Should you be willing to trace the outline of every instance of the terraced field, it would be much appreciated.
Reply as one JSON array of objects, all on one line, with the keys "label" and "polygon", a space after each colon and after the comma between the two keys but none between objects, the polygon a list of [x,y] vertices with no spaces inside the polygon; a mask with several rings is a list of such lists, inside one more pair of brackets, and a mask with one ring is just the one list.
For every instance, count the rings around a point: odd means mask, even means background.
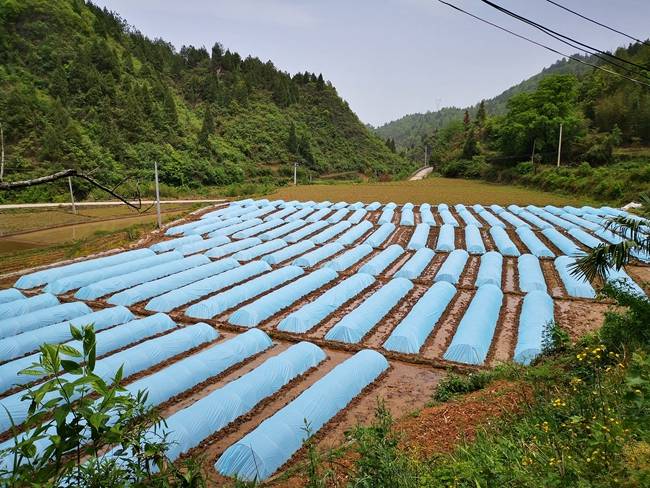
[{"label": "terraced field", "polygon": [[[107,378],[124,362],[127,390],[149,389],[149,403],[158,406],[168,421],[166,429],[174,442],[172,460],[189,453],[203,453],[215,481],[234,475],[246,479],[274,477],[300,458],[306,418],[324,446],[339,443],[345,429],[368,418],[380,396],[393,411],[406,412],[423,405],[447,368],[468,369],[490,367],[502,361],[529,362],[540,352],[544,328],[553,320],[576,336],[596,327],[609,304],[596,301],[593,284],[577,279],[569,272],[573,257],[602,242],[615,242],[620,238],[601,227],[605,218],[622,212],[612,208],[499,205],[447,205],[245,200],[204,209],[168,226],[163,234],[152,234],[137,247],[19,275],[13,288],[0,291],[0,396],[0,428],[6,441],[10,414],[19,424],[28,409],[20,393],[29,384],[16,373],[34,360],[34,352],[41,342],[70,342],[68,323],[94,323],[98,332],[98,373]],[[648,256],[638,256],[638,261],[625,272],[611,272],[610,279],[645,294],[639,284],[650,279]]]}]

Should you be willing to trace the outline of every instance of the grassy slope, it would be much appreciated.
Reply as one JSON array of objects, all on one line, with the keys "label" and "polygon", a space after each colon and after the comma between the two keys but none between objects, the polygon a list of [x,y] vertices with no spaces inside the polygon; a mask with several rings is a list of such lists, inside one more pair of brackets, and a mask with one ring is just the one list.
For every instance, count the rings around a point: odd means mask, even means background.
[{"label": "grassy slope", "polygon": [[561,195],[519,187],[487,183],[474,180],[467,180],[443,178],[429,178],[424,180],[397,182],[324,185],[306,185],[282,187],[268,197],[289,200],[295,199],[304,201],[315,200],[346,201],[350,203],[358,201],[370,202],[374,201],[402,203],[411,202],[415,204],[428,202],[433,204],[444,202],[450,204],[460,203],[471,204],[477,203],[486,204],[531,204],[542,205],[549,204],[560,205],[585,204],[585,199]]}]

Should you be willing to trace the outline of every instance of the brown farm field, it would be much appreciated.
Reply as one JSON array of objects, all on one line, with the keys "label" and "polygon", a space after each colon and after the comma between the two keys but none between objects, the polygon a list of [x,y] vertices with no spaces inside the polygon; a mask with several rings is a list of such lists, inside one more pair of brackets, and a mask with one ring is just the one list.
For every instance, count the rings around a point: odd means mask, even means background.
[{"label": "brown farm field", "polygon": [[326,185],[305,185],[282,187],[267,197],[287,200],[342,201],[353,202],[357,201],[370,202],[374,201],[402,203],[410,202],[414,204],[424,203],[471,204],[522,204],[545,205],[549,204],[561,206],[566,205],[584,205],[589,203],[583,198],[577,198],[514,186],[496,184],[471,180],[444,178],[430,178],[417,181],[401,181],[381,183],[353,183]]}]

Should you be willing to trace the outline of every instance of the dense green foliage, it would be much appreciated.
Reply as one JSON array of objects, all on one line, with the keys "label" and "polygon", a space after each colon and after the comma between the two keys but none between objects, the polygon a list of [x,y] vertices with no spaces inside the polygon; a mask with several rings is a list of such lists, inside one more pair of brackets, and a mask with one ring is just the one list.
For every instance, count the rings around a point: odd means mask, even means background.
[{"label": "dense green foliage", "polygon": [[[81,328],[70,326],[71,335],[82,347],[82,351],[65,344],[45,344],[41,346],[38,361],[20,373],[38,378],[45,376],[48,380],[25,393],[25,399],[30,402],[29,414],[24,424],[25,433],[15,433],[13,446],[0,454],[0,458],[12,460],[0,472],[4,486],[17,487],[31,486],[50,487],[69,486],[102,487],[143,486],[167,488],[205,486],[205,478],[198,463],[191,458],[176,466],[164,457],[169,444],[164,437],[151,436],[149,430],[164,422],[154,409],[146,406],[147,392],[131,395],[121,386],[122,368],[107,382],[94,373],[96,362],[96,336],[92,324]],[[114,456],[103,456],[109,446],[116,446]]]},{"label": "dense green foliage", "polygon": [[[646,169],[650,163],[645,147],[650,146],[650,89],[602,71],[592,69],[571,61],[562,61],[523,83],[505,92],[495,99],[484,101],[468,109],[446,109],[430,114],[409,116],[375,130],[387,140],[395,143],[397,151],[421,165],[427,148],[429,156],[428,160],[442,176],[480,178],[495,182],[520,183],[542,189],[588,196],[595,200],[619,202],[650,189],[650,180]],[[616,55],[639,65],[650,67],[650,47],[639,43],[617,50]],[[556,171],[549,166],[556,163],[560,128],[562,128],[561,169]],[[617,147],[637,154],[635,159],[617,157]],[[600,60],[588,59],[594,64]]]},{"label": "dense green foliage", "polygon": [[647,486],[650,482],[650,345],[647,332],[650,328],[650,301],[610,287],[603,291],[622,307],[616,312],[609,312],[600,331],[574,345],[563,343],[551,349],[534,366],[527,368],[503,368],[494,372],[464,379],[455,377],[443,384],[444,394],[436,396],[438,401],[444,401],[456,394],[480,389],[489,377],[519,382],[522,409],[479,431],[474,441],[462,442],[454,452],[423,459],[398,448],[399,435],[392,425],[392,420],[385,410],[378,409],[376,420],[371,426],[358,428],[352,433],[358,457],[351,478],[351,486],[422,487],[427,486],[476,487],[499,486],[544,487],[586,486],[595,487],[628,486]]},{"label": "dense green foliage", "polygon": [[[393,139],[399,148],[407,148],[420,146],[423,137],[427,137],[433,132],[446,126],[453,121],[462,121],[466,109],[471,117],[477,116],[481,103],[466,108],[452,107],[445,107],[439,110],[407,115],[399,119],[385,124],[375,129],[376,133],[384,139]],[[494,98],[484,101],[484,107],[487,113],[494,115],[503,115],[507,109],[507,102],[511,97],[520,93],[526,93],[534,91],[542,79],[550,75],[559,74],[569,74],[582,75],[592,69],[587,66],[571,60],[563,59],[546,68],[539,73],[506,90]],[[585,60],[593,61],[585,56]]]},{"label": "dense green foliage", "polygon": [[[100,181],[114,186],[129,177],[151,181],[153,160],[159,162],[162,182],[171,186],[191,188],[246,182],[280,182],[288,178],[293,161],[300,160],[303,178],[341,172],[352,172],[373,177],[392,177],[410,172],[409,164],[392,152],[360,122],[331,84],[313,73],[290,75],[275,68],[273,64],[251,57],[245,59],[216,43],[210,50],[185,45],[179,52],[161,39],[149,40],[118,16],[81,0],[0,0],[0,121],[4,128],[7,157],[5,176],[8,181],[47,174],[68,167],[90,172]],[[27,190],[4,198],[38,199],[56,193],[57,188]],[[90,187],[77,182],[76,192],[82,197]]]}]

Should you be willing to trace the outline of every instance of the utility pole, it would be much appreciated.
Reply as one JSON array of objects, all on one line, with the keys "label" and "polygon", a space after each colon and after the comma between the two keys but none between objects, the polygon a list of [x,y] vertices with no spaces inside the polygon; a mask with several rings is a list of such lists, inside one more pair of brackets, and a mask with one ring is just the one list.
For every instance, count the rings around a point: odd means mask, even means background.
[{"label": "utility pole", "polygon": [[294,175],[293,173],[294,186],[298,185],[297,184],[297,171],[298,161],[294,162]]},{"label": "utility pole", "polygon": [[161,212],[160,205],[159,184],[158,173],[158,169],[157,162],[154,162],[155,182],[156,205],[157,217],[157,222],[158,228],[162,228]]},{"label": "utility pole", "polygon": [[68,181],[70,194],[72,207],[73,214],[77,214],[75,202],[72,185],[72,181],[71,177],[68,177]]},{"label": "utility pole", "polygon": [[561,157],[562,137],[563,127],[563,123],[560,124],[559,137],[558,148],[557,161],[557,165],[558,169],[560,167]]},{"label": "utility pole", "polygon": [[4,165],[5,154],[4,149],[4,141],[3,126],[1,122],[0,125],[0,182],[3,181]]}]

